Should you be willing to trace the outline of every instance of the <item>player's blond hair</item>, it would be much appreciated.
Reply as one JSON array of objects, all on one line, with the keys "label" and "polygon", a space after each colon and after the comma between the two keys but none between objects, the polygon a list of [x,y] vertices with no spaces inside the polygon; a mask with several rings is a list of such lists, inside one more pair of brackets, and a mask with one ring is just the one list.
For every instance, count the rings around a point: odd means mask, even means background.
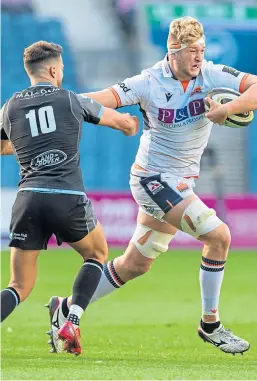
[{"label": "player's blond hair", "polygon": [[181,47],[181,44],[189,45],[194,43],[200,39],[204,34],[203,27],[201,23],[197,20],[189,16],[176,19],[170,23],[169,33],[167,41],[167,46],[168,50],[171,49],[176,49]]}]

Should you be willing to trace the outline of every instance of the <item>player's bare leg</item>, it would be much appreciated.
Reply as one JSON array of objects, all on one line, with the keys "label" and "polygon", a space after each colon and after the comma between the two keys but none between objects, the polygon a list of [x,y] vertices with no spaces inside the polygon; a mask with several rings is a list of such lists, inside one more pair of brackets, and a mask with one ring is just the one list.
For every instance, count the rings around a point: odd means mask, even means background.
[{"label": "player's bare leg", "polygon": [[[131,240],[128,246],[123,255],[118,257],[113,260],[113,265],[116,271],[119,275],[123,282],[126,282],[144,274],[150,269],[155,259],[156,258],[150,258],[146,256],[148,254],[142,254]],[[170,242],[175,234],[177,229],[170,225],[166,223],[160,221],[156,219],[151,216],[139,211],[137,221],[138,225],[142,225],[149,229],[149,232],[146,232],[141,239],[141,242],[145,241],[146,243],[153,231],[154,231],[166,234],[166,239]]]},{"label": "player's bare leg", "polygon": [[[151,267],[155,259],[147,257],[147,252],[143,254],[138,249],[132,241],[129,245],[124,254],[105,264],[101,279],[95,292],[90,301],[90,304],[120,288],[127,282],[146,273]],[[50,298],[50,312],[51,324],[53,335],[53,346],[55,351],[60,352],[62,351],[62,347],[60,346],[55,333],[60,325],[62,325],[69,313],[70,306],[72,302],[72,296],[67,298],[55,297]],[[177,230],[173,227],[166,223],[159,221],[153,217],[139,211],[138,217],[137,221],[138,225],[142,225],[148,230],[158,233],[164,233],[160,236],[166,245],[165,252],[168,248],[168,244],[174,236]],[[147,243],[147,239],[149,239],[149,233],[145,233],[145,243]],[[161,253],[155,250],[153,252],[156,256]],[[151,241],[149,241],[148,250],[151,246]]]},{"label": "player's bare leg", "polygon": [[36,250],[21,250],[21,249],[12,247],[11,250],[10,264],[11,274],[10,281],[7,288],[1,291],[1,322],[5,320],[12,312],[18,304],[26,299],[31,292],[34,286],[37,274],[37,259],[40,251]]},{"label": "player's bare leg", "polygon": [[183,230],[199,239],[205,244],[203,249],[200,273],[200,282],[202,302],[202,316],[198,330],[199,336],[204,340],[219,348],[226,353],[242,353],[248,350],[250,346],[248,342],[234,335],[231,331],[224,328],[220,321],[218,309],[220,293],[224,274],[224,268],[227,257],[231,239],[230,232],[228,226],[218,219],[214,211],[207,208],[194,194],[183,200],[175,207],[170,210],[164,217],[166,221],[173,224],[177,227],[180,225]]},{"label": "player's bare leg", "polygon": [[[73,290],[72,300],[67,319],[62,326],[59,331],[53,329],[52,336],[53,341],[52,343],[54,351],[57,349],[54,343],[57,335],[61,340],[65,341],[64,349],[77,355],[81,354],[80,332],[79,325],[80,319],[97,287],[101,277],[103,265],[108,255],[108,249],[103,230],[99,222],[93,231],[92,231],[80,241],[68,244],[82,256],[84,262],[78,274],[74,283]],[[51,322],[53,318],[58,306],[59,301],[57,297],[54,301],[52,297],[49,304]]]},{"label": "player's bare leg", "polygon": [[[210,230],[208,233],[199,235],[197,238],[205,243],[202,255],[202,262],[200,272],[200,281],[203,306],[202,321],[207,331],[211,330],[212,331],[219,326],[219,321],[218,304],[221,286],[224,273],[224,267],[228,253],[231,238],[229,228],[222,222],[218,223],[217,217],[213,215],[213,227],[210,223]],[[197,219],[197,210],[194,216],[194,213],[187,213],[187,208],[195,201],[199,200],[194,194],[178,204],[175,208],[169,211],[163,218],[168,222],[172,222],[176,225],[184,219],[186,220],[189,227],[192,231],[196,230],[195,222],[194,218]],[[206,224],[208,224],[208,207],[198,214],[206,215]],[[209,218],[212,218],[211,214]]]},{"label": "player's bare leg", "polygon": [[[172,229],[169,233],[175,232],[174,226],[190,234],[203,241],[205,244],[200,272],[200,280],[203,305],[201,325],[199,329],[199,335],[206,340],[219,347],[222,351],[232,353],[243,352],[249,348],[249,344],[245,341],[235,336],[232,332],[228,331],[220,324],[218,312],[218,305],[220,292],[224,271],[224,266],[230,243],[230,235],[228,227],[216,216],[215,212],[211,210],[199,200],[200,199],[194,194],[187,197],[180,202],[167,213],[162,217],[168,224],[159,223],[166,227],[172,225]],[[116,288],[119,288],[124,282],[144,273],[151,267],[154,259],[145,258],[140,257],[140,254],[144,253],[151,235],[149,231],[154,230],[155,224],[148,230],[144,224],[145,233],[140,238],[131,242],[124,255],[115,259],[110,266],[110,272],[106,274],[108,282],[102,277],[99,287],[93,297],[93,301],[111,292]],[[109,281],[109,286],[107,292],[99,294],[101,285],[106,285]],[[155,223],[152,217],[147,224]],[[161,248],[163,242],[159,241],[159,248]],[[157,239],[154,243],[161,237],[157,235]],[[65,304],[67,308],[67,298]]]},{"label": "player's bare leg", "polygon": [[[90,301],[91,303],[116,290],[125,284],[126,282],[146,273],[151,267],[155,259],[147,257],[139,251],[133,242],[130,242],[123,255],[118,257],[104,265],[104,270],[99,284],[95,292]],[[164,222],[159,221],[153,217],[139,211],[137,220],[138,224],[143,225],[150,230],[156,231],[164,234],[166,241],[171,241],[175,234],[177,229]],[[63,310],[60,316],[68,315],[72,297],[64,299],[60,298],[63,303]]]},{"label": "player's bare leg", "polygon": [[[93,302],[115,290],[123,286],[126,282],[144,274],[150,269],[155,259],[161,252],[156,249],[152,250],[151,256],[150,258],[148,252],[150,248],[143,253],[139,246],[135,244],[133,237],[124,253],[124,254],[107,263],[104,268],[104,272],[98,287],[90,302]],[[137,221],[137,226],[142,225],[148,231],[144,233],[140,241],[142,243],[141,247],[149,241],[149,246],[152,244],[150,239],[152,232],[163,233],[163,238],[165,240],[165,251],[168,251],[168,244],[172,239],[176,233],[177,229],[164,222],[159,221],[151,216],[139,211]]]}]

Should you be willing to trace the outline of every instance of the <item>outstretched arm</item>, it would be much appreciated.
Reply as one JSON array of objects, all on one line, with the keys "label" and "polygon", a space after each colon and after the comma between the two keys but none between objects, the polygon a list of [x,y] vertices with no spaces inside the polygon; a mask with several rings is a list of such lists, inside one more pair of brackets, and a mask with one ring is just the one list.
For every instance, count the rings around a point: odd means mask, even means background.
[{"label": "outstretched arm", "polygon": [[123,114],[116,111],[110,108],[102,106],[101,104],[87,96],[79,94],[77,97],[83,110],[83,114],[84,120],[94,124],[98,124],[122,131],[126,136],[131,136],[136,134],[139,128],[139,121],[137,117],[129,114]]},{"label": "outstretched arm", "polygon": [[139,127],[139,122],[138,118],[127,113],[125,114],[120,113],[114,110],[105,107],[99,123],[101,125],[108,126],[114,129],[122,131],[126,136],[131,136],[135,135],[138,131]]},{"label": "outstretched arm", "polygon": [[100,91],[88,93],[83,95],[91,98],[98,102],[104,106],[110,108],[118,108],[124,106],[134,105],[138,104],[143,105],[149,101],[149,96],[148,91],[150,82],[150,78],[148,74],[142,72],[141,74],[128,78],[127,78],[122,82],[120,82],[106,89]]},{"label": "outstretched arm", "polygon": [[103,90],[89,93],[82,94],[80,94],[93,99],[101,104],[106,107],[114,109],[120,106],[120,100],[118,95],[112,88],[108,88]]}]

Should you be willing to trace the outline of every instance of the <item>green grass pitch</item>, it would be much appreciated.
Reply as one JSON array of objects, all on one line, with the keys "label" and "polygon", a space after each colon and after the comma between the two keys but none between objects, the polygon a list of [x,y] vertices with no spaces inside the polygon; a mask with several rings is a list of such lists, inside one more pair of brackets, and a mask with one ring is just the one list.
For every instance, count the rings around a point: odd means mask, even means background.
[{"label": "green grass pitch", "polygon": [[[67,295],[71,293],[72,284],[81,262],[79,256],[69,250],[57,250],[40,253],[38,279],[31,296],[2,324],[2,379],[7,380],[135,380],[154,380],[188,379],[201,380],[221,379],[250,380],[257,379],[257,252],[231,252],[226,267],[220,306],[220,313],[223,323],[237,334],[251,342],[251,349],[242,356],[225,354],[209,344],[202,342],[196,332],[201,312],[198,277],[200,258],[200,253],[195,251],[171,251],[159,257],[149,273],[131,282],[122,289],[90,306],[82,320],[83,355],[76,358],[68,354],[50,354],[47,343],[48,337],[45,333],[48,328],[48,310],[43,306],[52,295]],[[9,253],[2,252],[2,287],[6,287],[9,277]],[[121,251],[111,250],[110,258],[119,255]]]}]

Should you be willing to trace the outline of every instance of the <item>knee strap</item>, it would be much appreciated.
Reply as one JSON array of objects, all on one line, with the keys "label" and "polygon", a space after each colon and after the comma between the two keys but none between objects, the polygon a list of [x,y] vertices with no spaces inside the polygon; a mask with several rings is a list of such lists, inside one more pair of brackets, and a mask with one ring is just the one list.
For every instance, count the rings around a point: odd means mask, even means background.
[{"label": "knee strap", "polygon": [[137,224],[135,232],[131,240],[141,254],[148,258],[154,259],[158,257],[162,253],[167,252],[169,244],[174,236],[170,234],[159,232],[141,224]]},{"label": "knee strap", "polygon": [[199,198],[189,204],[185,210],[182,217],[181,224],[182,231],[183,231],[196,238],[213,230],[219,226],[224,223],[216,216],[215,210],[208,208]]}]

